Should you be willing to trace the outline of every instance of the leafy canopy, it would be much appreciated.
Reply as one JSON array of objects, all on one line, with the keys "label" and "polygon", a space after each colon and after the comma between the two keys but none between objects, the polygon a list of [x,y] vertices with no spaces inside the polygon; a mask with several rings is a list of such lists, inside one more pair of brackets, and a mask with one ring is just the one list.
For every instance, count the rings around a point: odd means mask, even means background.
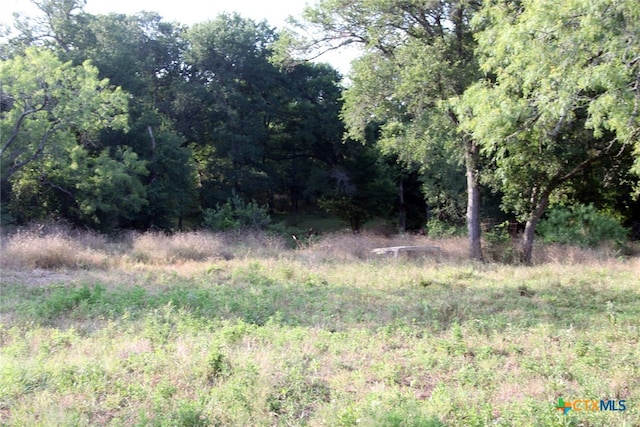
[{"label": "leafy canopy", "polygon": [[637,143],[640,132],[638,109],[640,98],[640,28],[638,19],[640,8],[637,2],[600,0],[589,2],[578,0],[559,2],[544,0],[526,0],[518,3],[490,2],[473,23],[483,30],[478,33],[480,64],[487,78],[468,89],[458,107],[463,129],[471,133],[481,143],[484,154],[494,159],[497,169],[490,179],[506,192],[507,205],[519,212],[526,212],[535,200],[534,187],[543,188],[557,187],[575,176],[577,172],[599,157],[614,154],[621,145]]},{"label": "leafy canopy", "polygon": [[64,63],[51,51],[41,48],[27,48],[24,54],[2,62],[1,72],[3,107],[0,121],[2,174],[1,179],[3,184],[13,175],[29,163],[45,155],[54,155],[65,145],[80,142],[87,145],[96,138],[99,131],[106,127],[127,128],[127,98],[119,88],[110,87],[108,79],[99,79],[97,69],[87,61],[76,67],[69,62]]}]

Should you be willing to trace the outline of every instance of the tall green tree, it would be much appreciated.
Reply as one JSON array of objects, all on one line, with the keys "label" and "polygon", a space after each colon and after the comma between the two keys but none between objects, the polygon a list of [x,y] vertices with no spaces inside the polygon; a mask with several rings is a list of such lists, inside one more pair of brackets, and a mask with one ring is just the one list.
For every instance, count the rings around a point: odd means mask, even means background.
[{"label": "tall green tree", "polygon": [[454,151],[465,166],[467,179],[467,198],[466,215],[469,234],[469,253],[472,258],[481,259],[479,152],[475,140],[457,131],[459,118],[448,101],[462,94],[475,79],[478,71],[474,53],[475,44],[469,23],[478,6],[477,2],[440,0],[436,1],[412,0],[400,2],[389,0],[324,0],[305,11],[306,28],[320,36],[308,42],[307,46],[333,48],[346,43],[360,43],[364,48],[364,55],[354,64],[350,87],[346,90],[343,115],[350,137],[363,140],[367,125],[372,122],[382,123],[381,135],[383,145],[399,154],[406,162],[417,162],[427,169],[449,167],[435,163],[443,157],[430,156],[433,146],[446,146],[448,150]]},{"label": "tall green tree", "polygon": [[84,34],[77,34],[77,38],[71,41],[75,54],[83,60],[90,59],[98,68],[102,74],[134,96],[136,101],[151,109],[155,108],[167,115],[170,111],[170,104],[166,100],[172,96],[173,84],[183,78],[184,70],[184,55],[187,48],[187,42],[185,38],[186,27],[176,23],[163,21],[162,17],[154,12],[141,12],[134,15],[117,14],[101,15],[88,15],[84,17],[85,25]]},{"label": "tall green tree", "polygon": [[13,25],[17,31],[17,35],[9,40],[5,49],[9,51],[20,51],[29,46],[42,46],[62,50],[71,55],[75,46],[74,42],[84,36],[88,15],[83,12],[83,8],[86,4],[86,0],[31,0],[32,5],[36,7],[40,13],[34,16],[23,16],[19,14],[15,15]]},{"label": "tall green tree", "polygon": [[184,35],[186,28],[179,24],[164,22],[157,13],[145,12],[134,15],[117,14],[90,16],[86,31],[92,35],[76,42],[83,56],[91,58],[98,66],[102,73],[131,93],[129,113],[130,127],[127,133],[113,132],[103,135],[101,145],[109,147],[125,144],[132,148],[141,159],[147,162],[149,174],[144,184],[147,190],[148,206],[132,220],[130,226],[138,228],[182,228],[186,219],[194,220],[199,210],[195,166],[193,154],[179,128],[173,102],[185,89],[186,72],[184,58],[187,43]]},{"label": "tall green tree", "polygon": [[320,206],[331,213],[339,217],[349,225],[353,232],[359,232],[367,221],[374,217],[390,217],[396,196],[395,186],[392,180],[392,172],[377,149],[372,146],[364,146],[352,140],[348,146],[352,152],[341,162],[332,168],[329,178],[333,190],[321,199]]},{"label": "tall green tree", "polygon": [[[272,177],[266,169],[266,155],[270,139],[274,131],[273,123],[280,106],[283,83],[279,70],[270,62],[271,46],[277,34],[264,22],[258,23],[236,15],[222,15],[213,20],[195,25],[189,29],[187,36],[190,44],[187,60],[190,67],[190,80],[199,87],[191,92],[200,99],[183,100],[183,105],[199,120],[188,131],[198,158],[205,192],[210,195],[222,192],[224,201],[232,189],[249,198],[264,200],[273,184]],[[216,200],[204,199],[205,207],[214,207]]]},{"label": "tall green tree", "polygon": [[0,77],[3,108],[0,118],[1,132],[0,157],[2,164],[0,183],[7,186],[11,177],[30,163],[38,160],[48,154],[54,154],[59,147],[67,143],[79,143],[89,144],[96,138],[99,131],[105,127],[124,128],[127,124],[125,94],[118,88],[112,87],[107,79],[99,79],[97,68],[87,62],[75,67],[69,62],[62,63],[53,52],[45,49],[29,48],[24,55],[2,62]]},{"label": "tall green tree", "polygon": [[464,118],[462,127],[481,143],[483,152],[494,161],[495,171],[487,178],[504,192],[503,207],[518,214],[526,223],[522,247],[522,261],[530,263],[536,226],[553,196],[585,170],[596,166],[603,157],[615,156],[635,145],[636,153],[639,149],[640,123],[638,113],[640,101],[640,5],[637,1],[577,0],[558,2],[546,0],[524,0],[519,2],[490,2],[477,19],[476,24],[483,29],[478,36],[482,67],[487,78],[468,90],[457,112]]},{"label": "tall green tree", "polygon": [[[165,22],[155,13],[92,15],[83,12],[84,0],[37,0],[41,16],[17,19],[18,36],[7,43],[6,52],[16,55],[30,45],[44,45],[55,51],[58,57],[80,64],[87,60],[98,67],[100,78],[107,78],[128,93],[128,129],[115,129],[99,132],[85,148],[92,157],[111,156],[116,163],[123,159],[116,156],[121,147],[129,147],[150,170],[143,180],[147,208],[127,217],[130,222],[119,226],[143,228],[153,227],[168,228],[179,227],[185,216],[193,216],[196,209],[196,177],[191,151],[185,147],[186,141],[179,136],[174,124],[173,100],[183,89],[185,67],[183,57],[187,41],[182,37],[185,27],[178,24]],[[141,179],[134,169],[128,169],[133,174],[132,179]],[[64,193],[58,192],[60,197],[66,197]]]},{"label": "tall green tree", "polygon": [[149,173],[144,182],[147,193],[148,206],[131,220],[131,227],[147,229],[182,229],[192,226],[199,221],[200,211],[197,184],[196,167],[192,151],[186,144],[185,138],[176,133],[169,119],[154,110],[145,110],[137,119],[127,134],[120,136],[121,140],[134,139],[138,148],[137,153],[145,160]]},{"label": "tall green tree", "polygon": [[131,217],[145,205],[145,193],[141,180],[147,173],[145,165],[127,147],[119,147],[112,153],[105,151],[93,154],[92,146],[105,128],[124,129],[127,125],[127,98],[120,88],[111,87],[109,80],[98,78],[98,70],[87,61],[78,66],[61,61],[48,48],[26,48],[24,54],[3,62],[0,74],[3,108],[0,117],[0,149],[2,198],[9,201],[15,218],[26,220],[38,219],[49,214],[56,214],[99,227],[116,225],[119,218]]},{"label": "tall green tree", "polygon": [[289,195],[291,210],[297,210],[301,201],[313,199],[328,191],[331,170],[345,158],[347,146],[341,143],[345,127],[339,118],[342,105],[341,96],[340,75],[336,70],[325,64],[304,63],[282,69],[283,94],[272,124],[272,133],[266,155],[267,160],[277,174],[277,191]]}]

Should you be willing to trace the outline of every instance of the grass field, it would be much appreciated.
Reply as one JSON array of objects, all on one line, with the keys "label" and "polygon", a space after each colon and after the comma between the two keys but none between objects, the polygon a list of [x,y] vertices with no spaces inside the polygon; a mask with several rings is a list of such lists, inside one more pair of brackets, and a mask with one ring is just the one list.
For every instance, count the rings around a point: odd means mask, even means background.
[{"label": "grass field", "polygon": [[[0,297],[0,424],[11,426],[300,426],[640,426],[640,259],[563,247],[539,248],[537,264],[531,267],[470,263],[464,260],[465,241],[453,239],[436,242],[444,249],[439,259],[373,257],[370,248],[401,243],[435,244],[426,238],[328,235],[294,248],[287,241],[263,235],[161,234],[126,234],[114,240],[93,234],[34,230],[3,239]],[[560,397],[566,401],[612,399],[623,411],[569,411],[566,415],[555,409]]]}]

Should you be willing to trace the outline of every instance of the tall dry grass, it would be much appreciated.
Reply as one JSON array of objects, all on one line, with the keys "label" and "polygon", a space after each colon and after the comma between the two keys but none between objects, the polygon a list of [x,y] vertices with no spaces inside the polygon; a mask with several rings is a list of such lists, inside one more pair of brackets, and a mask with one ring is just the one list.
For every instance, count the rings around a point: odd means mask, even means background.
[{"label": "tall dry grass", "polygon": [[72,268],[104,268],[108,266],[111,254],[108,248],[108,243],[105,237],[94,233],[86,232],[74,232],[63,226],[57,228],[47,227],[30,227],[3,238],[0,254],[0,266],[4,268],[51,269]]},{"label": "tall dry grass", "polygon": [[[283,237],[260,233],[216,233],[200,231],[170,234],[155,232],[129,232],[114,238],[87,231],[75,230],[64,225],[46,224],[31,227],[3,236],[0,246],[0,266],[4,268],[25,269],[82,269],[120,267],[134,264],[151,265],[174,265],[187,262],[198,263],[213,260],[223,260],[251,258],[296,259],[307,262],[353,262],[391,259],[393,255],[374,255],[373,248],[407,245],[424,245],[441,247],[439,253],[414,253],[402,255],[402,259],[409,257],[454,264],[468,262],[466,238],[460,237],[436,239],[418,235],[395,235],[387,236],[371,233],[354,234],[350,233],[332,233],[298,243]],[[546,245],[538,244],[534,252],[534,264],[603,264],[620,259],[620,253],[610,248],[588,249],[559,245]],[[505,246],[505,250],[516,251],[518,246],[516,241],[513,247]],[[487,261],[501,261],[493,255]]]},{"label": "tall dry grass", "polygon": [[63,224],[55,226],[48,224],[25,228],[4,236],[0,242],[0,266],[4,268],[25,269],[67,269],[120,267],[134,264],[157,265],[168,265],[186,262],[200,262],[210,260],[227,260],[239,257],[256,256],[260,257],[275,256],[286,250],[287,246],[284,239],[260,233],[216,233],[201,231],[170,234],[158,232],[128,232],[116,237],[109,237],[88,231],[74,230]]},{"label": "tall dry grass", "polygon": [[300,253],[305,256],[320,260],[342,260],[346,261],[363,260],[386,259],[393,255],[377,255],[372,252],[373,248],[403,246],[438,246],[441,250],[439,254],[414,252],[402,254],[401,257],[426,257],[448,262],[459,262],[467,259],[467,251],[465,238],[454,237],[443,239],[434,239],[424,236],[408,234],[384,235],[369,233],[354,234],[350,233],[334,233],[323,237],[302,249]]},{"label": "tall dry grass", "polygon": [[227,259],[231,256],[224,242],[220,237],[210,233],[200,232],[190,232],[171,235],[155,232],[131,234],[128,238],[131,242],[131,250],[125,255],[137,262],[148,264],[169,264],[181,261],[201,261],[212,258],[222,258]]},{"label": "tall dry grass", "polygon": [[[540,244],[535,247],[533,255],[533,264],[567,264],[571,265],[582,264],[598,264],[607,263],[613,260],[624,259],[623,251],[619,248],[614,247],[610,245],[604,245],[594,248],[582,247],[560,244]],[[629,257],[632,259],[637,257]],[[636,251],[631,250],[632,253]]]}]

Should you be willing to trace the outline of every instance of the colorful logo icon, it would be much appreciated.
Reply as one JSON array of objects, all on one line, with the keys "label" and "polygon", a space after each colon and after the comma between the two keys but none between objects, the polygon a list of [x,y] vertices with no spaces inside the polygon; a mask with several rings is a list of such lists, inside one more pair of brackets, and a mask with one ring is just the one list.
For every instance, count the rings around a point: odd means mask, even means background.
[{"label": "colorful logo icon", "polygon": [[558,402],[554,409],[562,411],[565,416],[571,409],[575,412],[588,411],[625,411],[627,408],[626,400],[622,399],[617,400],[609,399],[598,400],[592,399],[578,399],[565,402],[563,398],[558,398]]},{"label": "colorful logo icon", "polygon": [[558,403],[555,408],[559,410],[563,411],[563,414],[567,414],[569,410],[573,409],[572,408],[571,402],[567,402],[565,403],[563,398],[558,398]]}]

